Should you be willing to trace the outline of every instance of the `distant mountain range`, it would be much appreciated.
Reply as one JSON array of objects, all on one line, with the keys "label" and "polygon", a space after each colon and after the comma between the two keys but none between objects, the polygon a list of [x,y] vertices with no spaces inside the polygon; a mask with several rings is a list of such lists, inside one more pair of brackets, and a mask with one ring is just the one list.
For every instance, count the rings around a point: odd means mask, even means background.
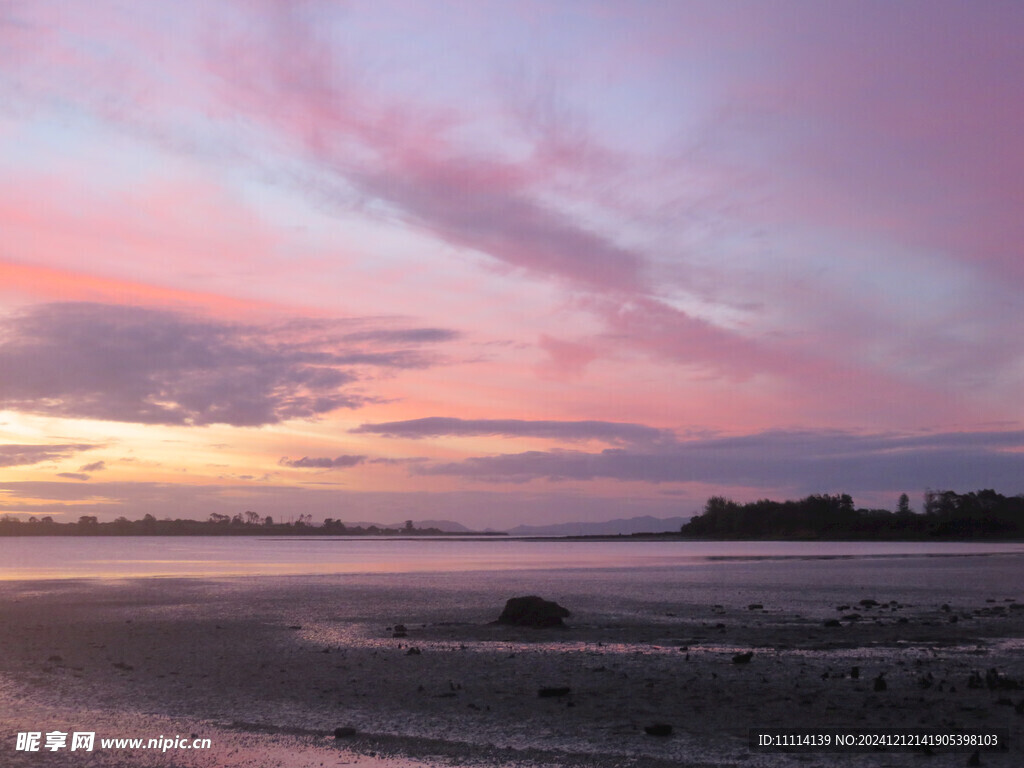
[{"label": "distant mountain range", "polygon": [[[603,522],[574,522],[546,525],[520,525],[507,530],[508,535],[519,536],[571,536],[594,535],[630,535],[634,533],[658,533],[671,531],[678,532],[681,526],[690,521],[689,517],[656,518],[651,516],[640,516],[627,519],[616,519]],[[460,523],[448,520],[414,520],[414,526],[418,529],[436,528],[447,533],[495,532],[492,527],[481,531],[469,528]],[[374,525],[380,528],[401,529],[405,528],[405,522],[386,524],[367,522],[353,522],[345,521],[346,526],[367,528]]]},{"label": "distant mountain range", "polygon": [[577,522],[546,525],[521,525],[508,530],[509,535],[526,536],[547,536],[612,535],[630,535],[636,533],[658,533],[671,531],[678,532],[681,526],[690,521],[689,517],[656,518],[651,516],[641,516],[627,519],[616,519],[604,522]]}]

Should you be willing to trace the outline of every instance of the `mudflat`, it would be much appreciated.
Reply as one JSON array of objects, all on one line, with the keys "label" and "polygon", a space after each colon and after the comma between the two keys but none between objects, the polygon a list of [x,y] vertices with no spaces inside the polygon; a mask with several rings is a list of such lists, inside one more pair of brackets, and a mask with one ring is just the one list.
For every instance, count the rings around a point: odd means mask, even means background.
[{"label": "mudflat", "polygon": [[[981,765],[1018,766],[1024,754],[1024,603],[1016,593],[969,596],[957,592],[841,589],[805,596],[799,604],[731,591],[639,595],[629,601],[599,585],[615,581],[607,572],[583,589],[588,574],[399,574],[220,579],[68,580],[0,583],[0,764],[12,766],[443,766],[897,766],[922,764],[926,750],[799,754],[750,750],[749,728],[769,728],[1005,730],[1009,749],[977,755]],[[538,629],[495,624],[506,599],[535,592],[571,610],[565,626]],[[94,750],[17,751],[17,732],[96,732]],[[99,738],[210,738],[210,749],[100,747]],[[927,759],[928,766],[966,766],[972,754],[934,749]]]}]

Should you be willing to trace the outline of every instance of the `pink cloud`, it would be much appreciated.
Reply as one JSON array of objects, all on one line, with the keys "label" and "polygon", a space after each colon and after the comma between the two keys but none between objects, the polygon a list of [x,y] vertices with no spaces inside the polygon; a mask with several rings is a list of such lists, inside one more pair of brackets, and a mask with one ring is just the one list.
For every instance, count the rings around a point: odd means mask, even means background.
[{"label": "pink cloud", "polygon": [[543,333],[539,340],[539,345],[548,357],[536,367],[541,375],[561,380],[567,380],[579,378],[583,375],[587,365],[599,357],[598,351],[589,344],[558,339]]}]

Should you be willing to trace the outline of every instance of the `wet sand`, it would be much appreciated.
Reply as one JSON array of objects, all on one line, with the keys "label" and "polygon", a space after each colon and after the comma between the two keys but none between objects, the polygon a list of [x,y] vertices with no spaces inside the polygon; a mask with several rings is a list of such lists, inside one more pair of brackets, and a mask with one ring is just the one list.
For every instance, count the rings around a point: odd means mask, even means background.
[{"label": "wet sand", "polygon": [[[794,600],[752,599],[743,591],[699,592],[690,601],[668,593],[627,601],[598,587],[573,587],[584,575],[507,573],[257,578],[253,579],[11,582],[0,584],[0,764],[12,766],[360,766],[388,768],[453,765],[510,766],[897,766],[921,764],[922,754],[902,752],[792,754],[751,752],[748,728],[1005,728],[1011,733],[1008,753],[981,753],[981,765],[1019,766],[1024,746],[1024,603],[1016,593],[972,596],[901,590],[836,589]],[[15,732],[93,730],[99,737],[199,736],[213,741],[210,751],[115,750],[34,754],[14,751]],[[565,629],[530,629],[492,625],[507,597],[534,591],[574,611]],[[935,751],[928,766],[966,766],[970,754]],[[671,737],[650,736],[643,728],[658,722],[673,725]],[[569,688],[568,694],[541,698],[540,688]],[[357,735],[334,739],[336,727],[354,728]],[[753,652],[746,664],[733,657]]]}]

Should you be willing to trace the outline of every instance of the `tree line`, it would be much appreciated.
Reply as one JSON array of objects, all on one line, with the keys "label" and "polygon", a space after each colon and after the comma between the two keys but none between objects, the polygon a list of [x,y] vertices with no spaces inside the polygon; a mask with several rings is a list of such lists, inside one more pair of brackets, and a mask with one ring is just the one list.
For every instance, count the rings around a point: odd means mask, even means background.
[{"label": "tree line", "polygon": [[138,520],[130,520],[123,516],[109,522],[100,522],[96,516],[83,515],[75,522],[58,522],[49,516],[38,518],[33,516],[24,521],[10,515],[0,518],[0,536],[202,536],[328,535],[333,536],[397,535],[408,536],[446,536],[463,534],[447,532],[435,527],[419,528],[410,520],[399,527],[346,525],[343,521],[328,518],[318,525],[312,523],[312,515],[301,514],[286,522],[276,522],[272,516],[261,516],[251,510],[231,516],[212,512],[206,520],[157,518],[148,513]]},{"label": "tree line", "polygon": [[1024,495],[1006,496],[989,489],[961,494],[951,491],[925,491],[923,513],[911,511],[906,493],[900,496],[896,510],[856,508],[850,494],[815,494],[799,500],[775,501],[767,499],[741,504],[721,496],[709,497],[701,514],[682,526],[680,531],[683,536],[732,539],[870,540],[925,539],[1024,539]]}]

